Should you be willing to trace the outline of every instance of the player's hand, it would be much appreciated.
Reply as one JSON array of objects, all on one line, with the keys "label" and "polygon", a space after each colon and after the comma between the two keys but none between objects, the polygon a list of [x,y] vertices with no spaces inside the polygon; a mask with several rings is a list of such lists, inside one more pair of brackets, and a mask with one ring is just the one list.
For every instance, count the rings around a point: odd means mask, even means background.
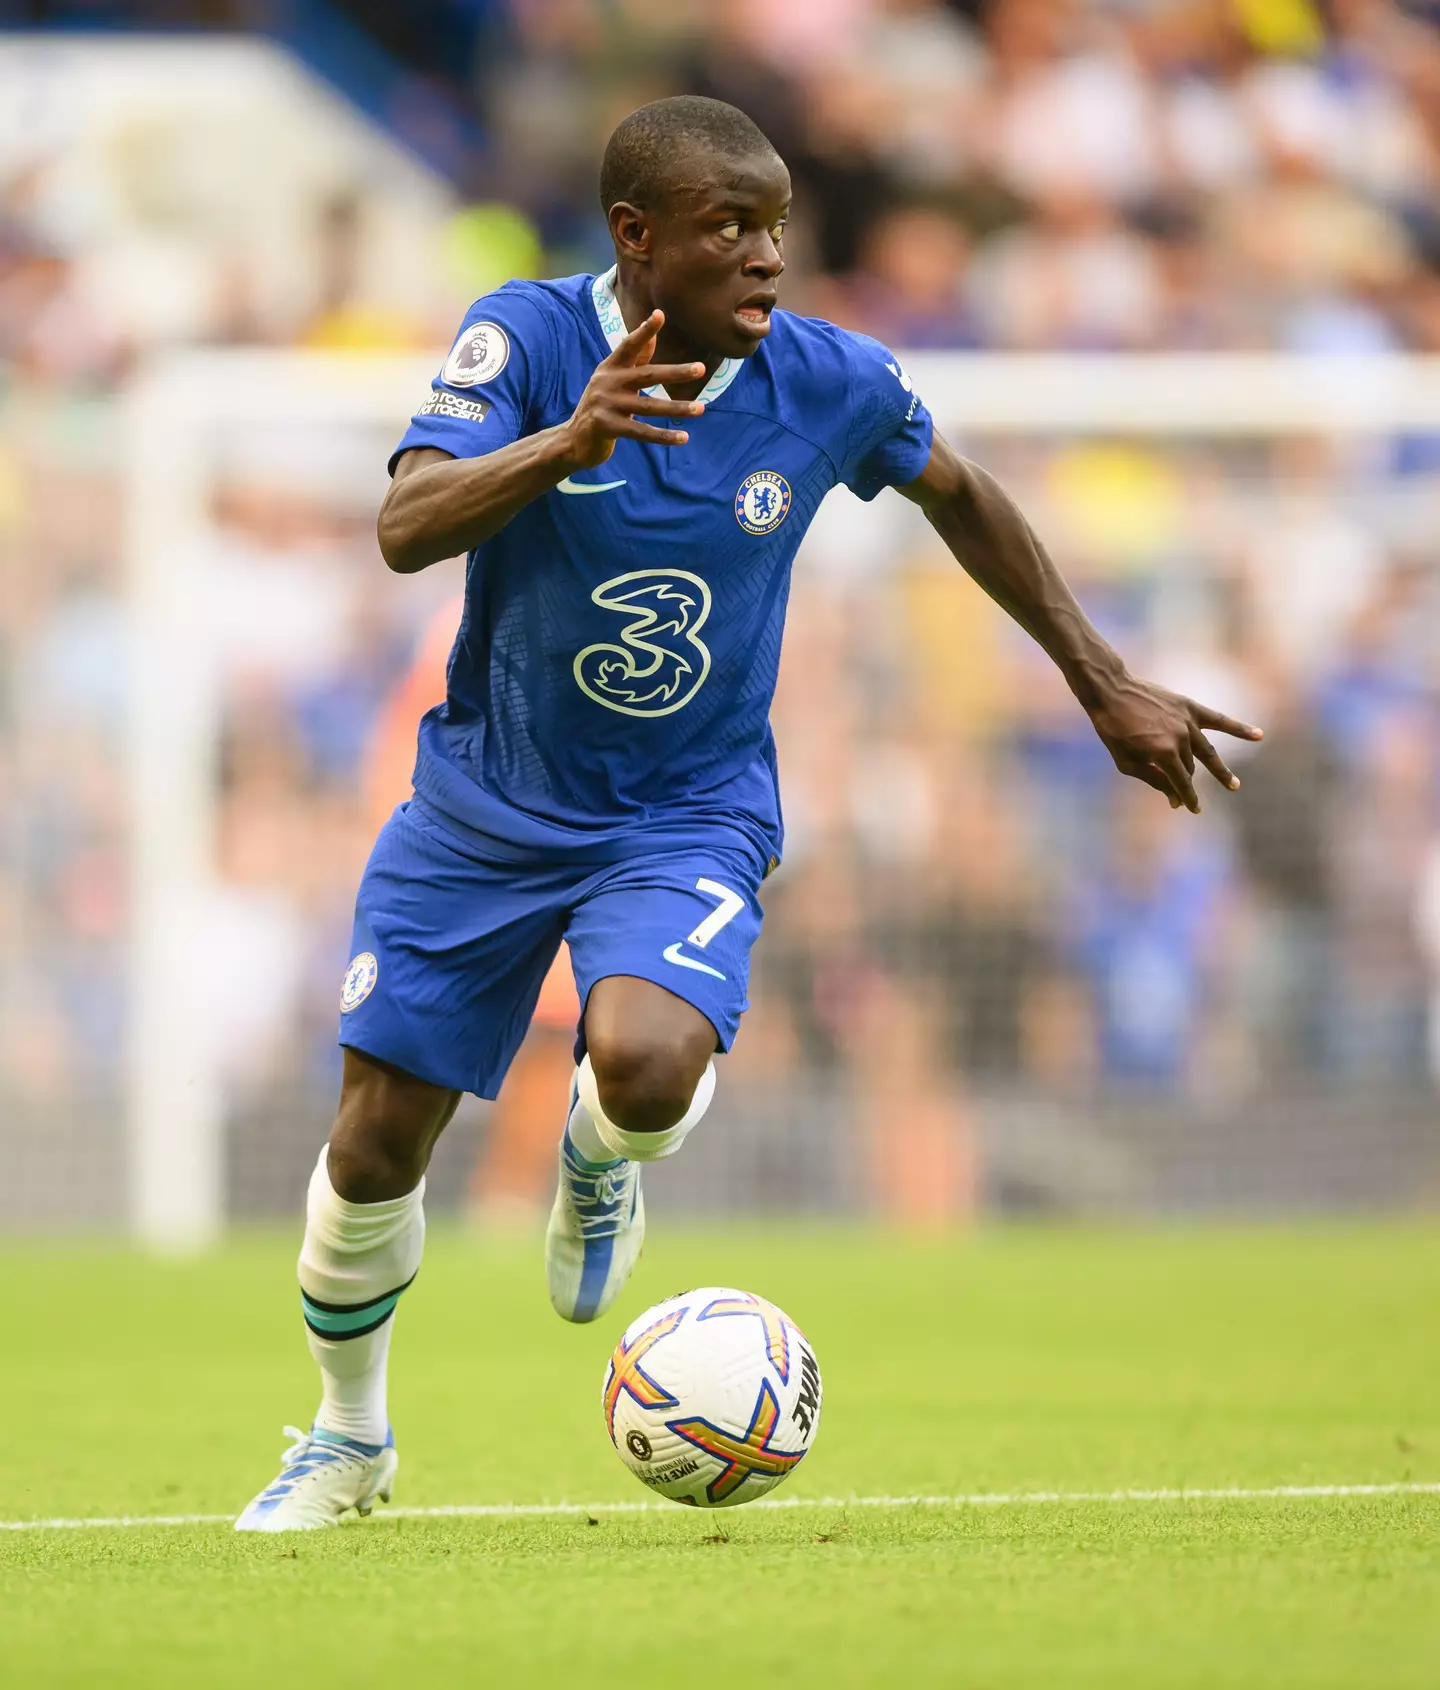
[{"label": "player's hand", "polygon": [[1183,807],[1196,814],[1202,809],[1194,784],[1195,765],[1200,764],[1227,790],[1235,791],[1241,785],[1205,734],[1208,729],[1250,741],[1263,739],[1262,729],[1239,721],[1158,685],[1124,674],[1109,687],[1099,703],[1088,710],[1096,731],[1121,772],[1146,782],[1167,797],[1173,809]]},{"label": "player's hand", "polygon": [[661,428],[640,419],[649,417],[692,418],[703,413],[705,406],[697,400],[676,400],[660,395],[643,395],[641,389],[655,386],[684,385],[702,378],[706,367],[701,363],[667,365],[650,363],[665,316],[658,309],[632,331],[596,369],[570,419],[563,427],[567,434],[568,456],[577,468],[598,466],[612,455],[616,439],[627,438],[673,447],[688,442],[686,431]]}]

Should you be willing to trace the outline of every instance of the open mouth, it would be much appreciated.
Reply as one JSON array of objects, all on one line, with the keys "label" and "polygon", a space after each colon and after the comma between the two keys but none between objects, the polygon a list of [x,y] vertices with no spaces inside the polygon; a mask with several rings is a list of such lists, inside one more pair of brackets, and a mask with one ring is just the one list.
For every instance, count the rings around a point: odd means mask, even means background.
[{"label": "open mouth", "polygon": [[735,318],[749,332],[761,337],[769,331],[771,314],[774,308],[775,300],[769,296],[744,301],[735,308]]}]

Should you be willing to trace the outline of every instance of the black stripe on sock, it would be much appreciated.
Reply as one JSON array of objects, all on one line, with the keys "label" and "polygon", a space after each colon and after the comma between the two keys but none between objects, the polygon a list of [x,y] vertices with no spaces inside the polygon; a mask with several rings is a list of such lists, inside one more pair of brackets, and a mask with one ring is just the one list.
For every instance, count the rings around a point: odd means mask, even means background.
[{"label": "black stripe on sock", "polygon": [[345,1342],[371,1333],[377,1330],[393,1317],[395,1311],[392,1307],[371,1323],[350,1331],[339,1333],[324,1330],[311,1322],[307,1314],[304,1318],[308,1329],[317,1336],[332,1342]]},{"label": "black stripe on sock", "polygon": [[303,1300],[308,1302],[312,1307],[324,1313],[341,1314],[359,1313],[390,1297],[396,1297],[400,1295],[412,1285],[417,1275],[412,1275],[410,1279],[400,1286],[386,1291],[377,1296],[357,1303],[335,1304],[326,1303],[312,1296],[301,1287]]}]

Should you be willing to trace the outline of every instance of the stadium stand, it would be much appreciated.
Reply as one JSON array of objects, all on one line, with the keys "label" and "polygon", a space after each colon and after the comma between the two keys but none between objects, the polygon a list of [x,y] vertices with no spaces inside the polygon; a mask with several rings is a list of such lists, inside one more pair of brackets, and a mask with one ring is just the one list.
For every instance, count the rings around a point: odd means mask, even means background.
[{"label": "stadium stand", "polygon": [[[468,112],[432,168],[402,109],[378,129],[272,48],[191,37],[0,35],[0,957],[0,1138],[19,1171],[0,1195],[7,1225],[115,1220],[125,1182],[113,1111],[125,1046],[125,821],[119,737],[125,642],[119,425],[130,373],[167,348],[224,344],[396,349],[443,345],[465,301],[502,276],[608,263],[593,184],[598,144],[618,114],[653,94],[693,88],[744,104],[783,148],[798,187],[786,300],[914,349],[1440,354],[1440,38],[1433,9],[1356,0],[1115,6],[1008,0],[983,8],[916,1],[520,0],[508,6],[427,6],[387,31],[376,7],[345,10],[412,92],[438,77]],[[979,438],[966,443],[1016,489],[1096,613],[1136,657],[1274,728],[1239,801],[1187,826],[1118,781],[1055,680],[902,513],[822,522],[802,558],[778,717],[794,875],[777,877],[727,1116],[679,1178],[693,1207],[752,1208],[761,1164],[770,1205],[826,1209],[870,1202],[914,1218],[968,1213],[978,1202],[1024,1209],[1399,1202],[1435,1175],[1428,1126],[1440,1064],[1440,821],[1435,754],[1440,593],[1440,438],[1397,434],[1377,441]],[[235,439],[209,515],[216,580],[234,579],[218,777],[231,1101],[230,1204],[239,1213],[287,1204],[330,1100],[334,1001],[352,889],[369,840],[365,759],[452,580],[385,583],[369,526],[387,441],[369,432],[328,452],[283,431]],[[16,24],[234,27],[239,12],[33,6]],[[800,1149],[842,1122],[858,1152],[823,1172]],[[870,1153],[901,1114],[920,1123],[880,1182]],[[447,1155],[472,1156],[476,1116]]]}]

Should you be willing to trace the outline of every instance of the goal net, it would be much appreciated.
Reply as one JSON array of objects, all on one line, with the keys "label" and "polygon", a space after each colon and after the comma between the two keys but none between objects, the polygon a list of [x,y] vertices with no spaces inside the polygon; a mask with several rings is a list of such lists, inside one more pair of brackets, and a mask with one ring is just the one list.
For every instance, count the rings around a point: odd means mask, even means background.
[{"label": "goal net", "polygon": [[[747,1018],[704,1131],[647,1179],[673,1213],[857,1212],[917,1224],[991,1213],[1282,1211],[1410,1203],[1440,1188],[1434,1093],[1440,1068],[1440,878],[1434,681],[1440,609],[1440,360],[924,356],[906,366],[946,434],[1011,488],[1097,620],[1137,670],[1268,728],[1263,753],[1231,747],[1242,793],[1206,786],[1198,819],[1117,775],[1049,663],[964,575],[905,501],[832,495],[799,554],[776,716],[788,834],[786,862],[769,883]],[[294,1210],[334,1104],[336,1011],[355,886],[378,823],[405,794],[416,719],[438,695],[462,577],[457,563],[399,580],[380,563],[372,529],[389,450],[430,382],[432,360],[225,350],[156,363],[119,407],[48,418],[12,399],[0,415],[0,525],[11,522],[0,605],[13,702],[0,727],[7,798],[0,839],[0,1147],[9,1160],[0,1216],[7,1225],[128,1224],[153,1241],[202,1242],[228,1218]],[[552,1175],[576,1005],[560,971],[498,1106],[467,1105],[436,1156],[435,1203],[526,1214]]]}]

